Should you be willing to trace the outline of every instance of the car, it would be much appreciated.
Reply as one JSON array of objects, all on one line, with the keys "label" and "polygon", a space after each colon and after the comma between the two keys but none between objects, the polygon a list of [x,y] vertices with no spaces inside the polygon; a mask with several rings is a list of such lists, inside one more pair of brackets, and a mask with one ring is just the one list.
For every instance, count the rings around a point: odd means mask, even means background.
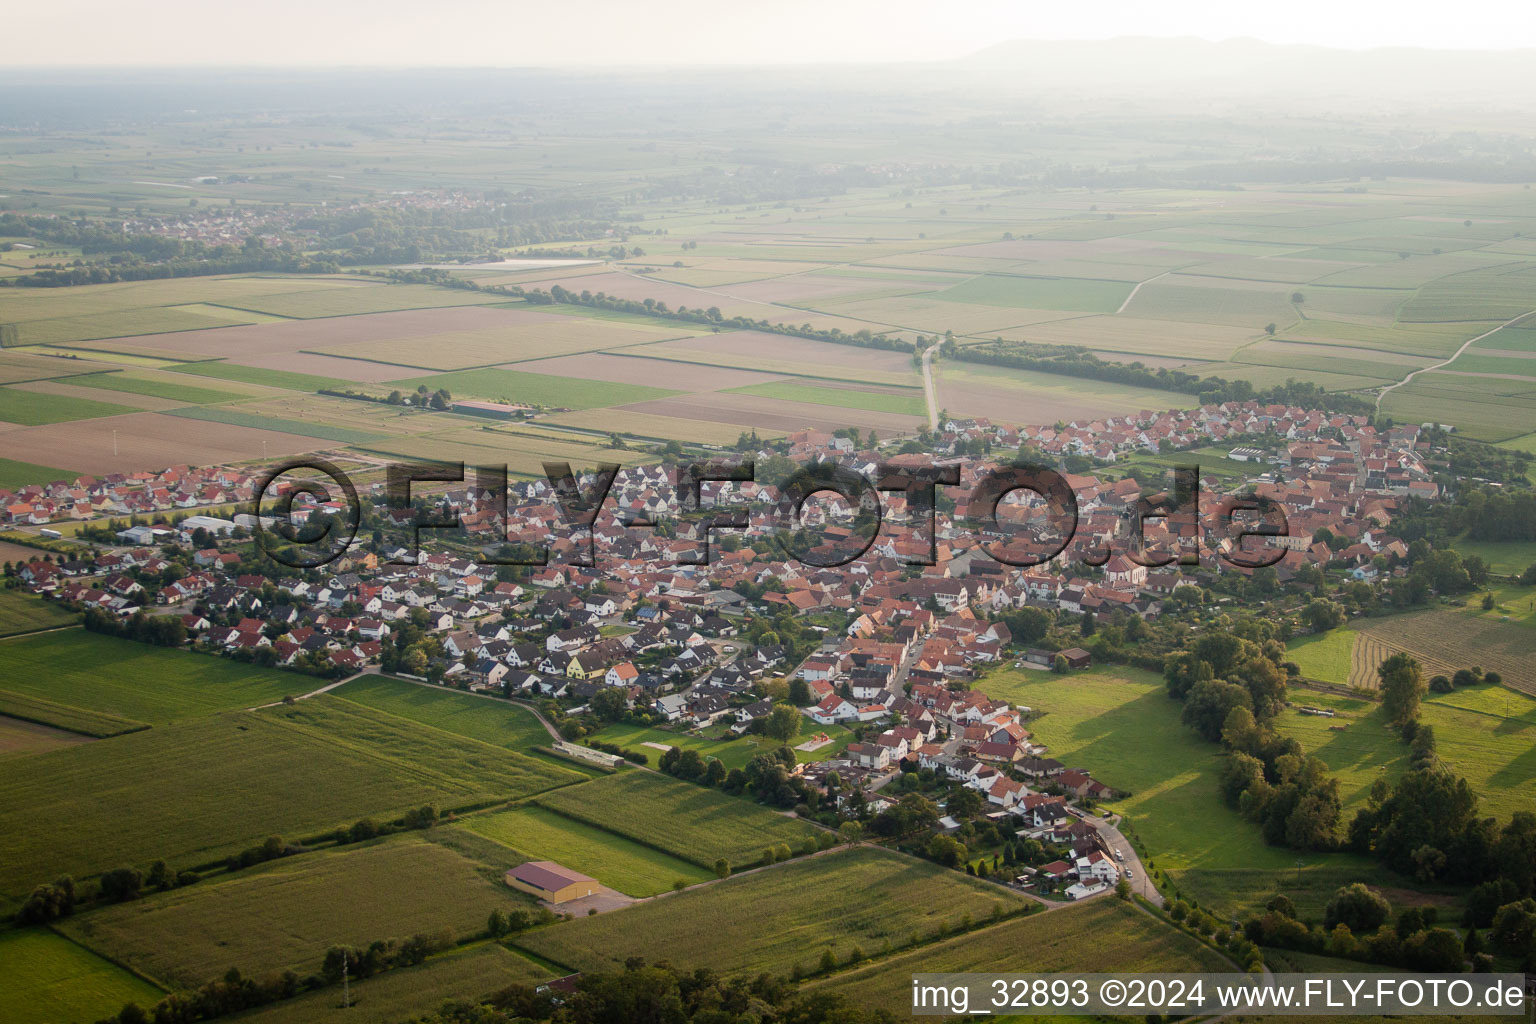
[{"label": "car", "polygon": [[1125,872],[1125,876],[1128,880],[1134,878],[1134,871],[1128,868],[1127,868]]},{"label": "car", "polygon": [[1119,850],[1115,850],[1114,855],[1117,860],[1123,862],[1124,860],[1124,856],[1123,851]]}]

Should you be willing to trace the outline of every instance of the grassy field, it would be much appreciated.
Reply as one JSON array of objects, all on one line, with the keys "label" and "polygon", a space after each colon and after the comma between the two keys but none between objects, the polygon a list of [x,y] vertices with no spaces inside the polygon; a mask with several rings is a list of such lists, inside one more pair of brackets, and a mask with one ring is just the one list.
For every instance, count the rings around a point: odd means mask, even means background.
[{"label": "grassy field", "polygon": [[257,429],[277,431],[317,438],[322,440],[352,444],[368,443],[389,436],[376,432],[271,416],[227,407],[191,407],[169,411],[169,415],[195,420],[220,423]]},{"label": "grassy field", "polygon": [[957,928],[966,916],[980,923],[996,910],[1006,913],[1028,905],[1012,892],[929,863],[869,847],[805,859],[590,918],[583,918],[523,934],[516,944],[557,963],[584,971],[613,970],[630,955],[669,959],[679,967],[709,967],[723,974],[764,971],[787,976],[798,964],[805,972],[814,971],[823,950],[830,947],[841,963],[858,946],[867,955],[934,938],[939,927]]},{"label": "grassy field", "polygon": [[79,475],[75,470],[69,470],[28,462],[4,458],[0,458],[0,488],[14,489],[31,484],[44,484],[56,481],[71,481]]},{"label": "grassy field", "polygon": [[369,284],[271,294],[241,300],[239,307],[282,317],[303,319],[335,317],[401,310],[468,305],[483,305],[505,301],[496,297],[460,290],[408,284]]},{"label": "grassy field", "polygon": [[1089,279],[1020,277],[988,274],[982,275],[930,295],[951,302],[993,306],[1109,313],[1117,310],[1133,288],[1125,282]]},{"label": "grassy field", "polygon": [[1226,972],[1236,970],[1225,959],[1190,936],[1121,901],[1101,898],[1086,904],[1004,922],[812,982],[807,991],[839,993],[861,1008],[886,1009],[898,1014],[910,1012],[912,974],[934,972],[1018,973],[1025,972]]},{"label": "grassy field", "polygon": [[215,657],[156,647],[82,631],[67,631],[9,640],[0,645],[0,690],[157,725],[174,722],[214,712],[269,703],[313,688],[308,678],[250,666]]},{"label": "grassy field", "polygon": [[0,988],[0,1018],[11,1024],[58,1024],[76,1021],[92,1021],[115,1013],[130,1001],[146,1008],[156,1003],[164,993],[125,970],[58,935],[39,928],[0,932],[0,973],[5,979]]},{"label": "grassy field", "polygon": [[181,363],[166,368],[176,372],[298,391],[314,392],[324,389],[343,389],[355,386],[352,382],[321,376],[239,365],[221,360]]},{"label": "grassy field", "polygon": [[746,800],[648,772],[637,771],[603,778],[538,797],[538,803],[562,814],[604,828],[708,869],[721,857],[738,869],[759,862],[767,848],[784,842],[793,846],[817,830]]},{"label": "grassy field", "polygon": [[1484,560],[1491,572],[1502,575],[1518,576],[1531,566],[1536,564],[1536,542],[1507,541],[1503,542],[1477,541],[1461,538],[1454,542],[1454,549],[1464,557],[1474,555]]},{"label": "grassy field", "polygon": [[450,690],[431,687],[375,675],[365,675],[332,692],[337,697],[466,737],[524,752],[550,744],[550,736],[530,710],[506,702],[489,700]]},{"label": "grassy field", "polygon": [[309,837],[367,816],[391,817],[408,808],[433,803],[445,809],[528,795],[584,777],[560,767],[341,702],[314,698],[300,706],[256,714],[233,713],[171,725],[12,761],[0,780],[0,833],[9,836],[6,859],[0,863],[0,904],[18,899],[37,882],[67,872],[84,877],[125,863],[143,865],[163,857],[175,870],[212,862],[276,833],[292,839]]},{"label": "grassy field", "polygon": [[529,901],[471,861],[442,846],[408,835],[353,848],[287,858],[220,880],[153,895],[68,919],[62,928],[70,937],[140,974],[175,988],[191,988],[220,976],[232,966],[251,977],[291,968],[303,976],[318,972],[327,947],[341,943],[364,947],[373,940],[447,931],[459,940],[482,932],[490,910],[529,906]]},{"label": "grassy field", "polygon": [[733,389],[726,393],[737,393],[844,408],[912,415],[923,415],[926,407],[921,393],[914,390],[903,393],[818,386],[796,381],[777,381]]},{"label": "grassy field", "polygon": [[446,1001],[474,1001],[515,984],[533,986],[550,979],[553,975],[526,957],[498,945],[485,943],[437,956],[415,967],[390,971],[350,986],[351,1005],[343,1009],[340,989],[324,989],[232,1018],[242,1024],[394,1024],[432,1014]]},{"label": "grassy field", "polygon": [[1354,629],[1338,628],[1324,633],[1308,636],[1288,643],[1286,657],[1297,664],[1303,677],[1345,685],[1350,677],[1352,652],[1358,635]]},{"label": "grassy field", "polygon": [[0,714],[25,721],[37,723],[95,738],[105,738],[147,728],[147,724],[98,712],[71,707],[36,697],[0,690]]},{"label": "grassy field", "polygon": [[193,404],[210,404],[228,401],[244,397],[239,393],[191,385],[182,385],[164,379],[137,376],[129,373],[97,373],[68,378],[68,383],[100,389],[153,397]]},{"label": "grassy field", "polygon": [[394,385],[403,389],[412,389],[423,385],[432,390],[447,388],[454,397],[487,399],[575,410],[621,405],[661,398],[680,393],[673,390],[639,385],[585,380],[497,368],[487,368],[446,373],[394,381]]},{"label": "grassy field", "polygon": [[1222,802],[1218,789],[1221,749],[1200,739],[1179,722],[1180,705],[1167,696],[1159,675],[1132,669],[1109,668],[1058,677],[1048,673],[1007,669],[986,675],[975,687],[991,695],[1027,705],[1044,714],[1029,724],[1037,741],[1046,744],[1052,756],[1071,766],[1091,769],[1096,779],[1132,794],[1110,805],[1124,814],[1146,847],[1143,857],[1167,872],[1180,892],[1227,912],[1238,913],[1261,905],[1280,888],[1307,913],[1316,913],[1341,883],[1377,878],[1379,870],[1371,861],[1350,855],[1305,855],[1265,845],[1257,827]]},{"label": "grassy field", "polygon": [[[594,738],[646,754],[653,764],[664,751],[644,744],[654,743],[696,750],[704,757],[718,759],[728,768],[744,767],[753,757],[771,750],[776,744],[751,735],[728,739],[712,739],[693,733],[676,732],[626,723],[606,725]],[[796,751],[797,760],[803,763],[829,759],[842,750],[852,739],[852,733],[838,725],[816,728],[805,727],[794,742],[803,742],[816,732],[826,732],[834,742],[813,751]]]},{"label": "grassy field", "polygon": [[131,407],[86,399],[24,391],[11,387],[0,387],[0,421],[33,426],[116,415],[135,411]]},{"label": "grassy field", "polygon": [[599,882],[630,896],[647,897],[671,890],[679,879],[690,885],[714,877],[713,873],[688,862],[536,806],[527,806],[489,815],[476,815],[467,819],[464,826],[509,848],[509,867],[526,860],[552,860],[596,878]]},{"label": "grassy field", "polygon": [[17,590],[0,590],[0,638],[76,624],[82,617],[55,604]]}]

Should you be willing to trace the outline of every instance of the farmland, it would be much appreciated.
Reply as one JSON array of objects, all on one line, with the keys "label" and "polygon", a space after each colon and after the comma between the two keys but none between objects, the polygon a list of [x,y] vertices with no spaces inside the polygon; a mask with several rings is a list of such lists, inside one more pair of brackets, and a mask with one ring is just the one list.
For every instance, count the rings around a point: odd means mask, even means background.
[{"label": "farmland", "polygon": [[[430,802],[448,808],[526,795],[583,778],[575,772],[344,703],[314,698],[303,706],[258,714],[225,714],[161,727],[14,761],[0,781],[0,829],[14,837],[7,860],[0,867],[0,896],[14,901],[40,879],[67,871],[83,877],[119,864],[165,859],[177,869],[212,862],[275,833],[298,839],[371,815],[387,815]],[[317,777],[326,780],[323,787],[308,784]]]},{"label": "farmland", "polygon": [[9,640],[0,645],[0,690],[158,725],[180,721],[214,712],[273,702],[305,688],[302,680],[287,674],[251,667],[222,659],[165,649],[77,630]]},{"label": "farmland", "polygon": [[[754,757],[771,749],[772,741],[751,735],[713,739],[695,732],[678,732],[625,723],[612,723],[595,734],[593,738],[643,753],[653,761],[665,751],[652,745],[696,750],[702,757],[719,759],[726,768],[743,767]],[[805,727],[794,742],[803,742],[814,732],[825,732],[833,742],[814,751],[796,751],[797,759],[804,763],[834,757],[852,738],[852,733],[840,726]]]},{"label": "farmland", "polygon": [[626,837],[708,869],[721,857],[737,868],[757,863],[768,848],[783,842],[795,846],[814,832],[810,827],[740,798],[639,770],[604,778],[540,796],[536,802],[550,810]]},{"label": "farmland", "polygon": [[911,978],[914,973],[974,972],[979,973],[1131,972],[1226,972],[1236,970],[1227,960],[1188,935],[1139,910],[1115,900],[1101,899],[1053,913],[1010,920],[811,982],[808,991],[840,993],[857,1005],[903,1013],[911,1007]]},{"label": "farmland", "polygon": [[241,1024],[393,1024],[434,1012],[446,1001],[466,1001],[491,995],[515,984],[532,986],[551,979],[552,975],[526,957],[498,945],[486,943],[436,956],[415,967],[393,970],[361,982],[353,982],[350,988],[351,1005],[344,1009],[335,988],[323,989],[240,1016]]},{"label": "farmland", "polygon": [[68,398],[25,391],[13,386],[0,387],[0,420],[32,426],[111,416],[134,411],[130,407],[80,398]]},{"label": "farmland", "polygon": [[80,620],[77,615],[53,603],[13,590],[0,590],[0,638],[74,624]]},{"label": "farmland", "polygon": [[476,815],[466,820],[465,827],[508,848],[508,868],[525,860],[552,860],[593,877],[606,886],[635,897],[647,897],[670,891],[679,880],[691,884],[715,877],[712,872],[659,851],[629,841],[609,831],[584,824],[536,806],[527,806],[488,815]]},{"label": "farmland", "polygon": [[0,931],[0,963],[5,965],[6,984],[0,987],[0,1017],[12,1024],[54,1024],[61,1021],[92,1020],[117,1012],[125,1003],[136,1002],[143,1006],[152,1005],[164,994],[148,983],[57,934],[39,929]]},{"label": "farmland", "polygon": [[[917,942],[929,942],[969,920],[980,923],[994,913],[1022,910],[1029,904],[1009,891],[915,859],[877,849],[863,848],[812,857],[632,906],[621,911],[573,921],[526,933],[516,943],[559,964],[583,971],[616,969],[628,957],[665,949],[667,958],[680,967],[708,966],[722,973],[767,971],[779,975],[814,971],[823,950],[830,947],[841,963],[858,947],[866,956]],[[870,892],[882,895],[878,904],[868,899]]]},{"label": "farmland", "polygon": [[168,987],[191,988],[222,975],[232,966],[253,977],[291,968],[304,976],[316,972],[328,946],[341,943],[364,947],[376,939],[446,931],[457,939],[480,933],[492,908],[511,909],[528,904],[521,896],[455,852],[413,837],[400,837],[337,851],[285,858],[229,878],[153,895],[70,919],[63,929],[73,939]]},{"label": "farmland", "polygon": [[[10,757],[34,754],[90,741],[89,737],[24,720],[0,714],[0,760]],[[0,698],[0,707],[4,707],[4,701]]]},{"label": "farmland", "polygon": [[583,409],[650,400],[677,393],[675,390],[609,382],[586,381],[500,368],[491,368],[402,379],[391,382],[404,390],[424,386],[433,391],[444,387],[457,397],[470,397],[572,409]]},{"label": "farmland", "polygon": [[68,706],[36,697],[0,690],[0,714],[18,720],[42,725],[93,738],[105,738],[148,728],[147,724],[102,713]]},{"label": "farmland", "polygon": [[332,694],[336,697],[468,738],[526,753],[539,746],[548,746],[551,738],[530,710],[509,703],[476,697],[452,690],[429,687],[375,675],[364,675],[353,680]]}]

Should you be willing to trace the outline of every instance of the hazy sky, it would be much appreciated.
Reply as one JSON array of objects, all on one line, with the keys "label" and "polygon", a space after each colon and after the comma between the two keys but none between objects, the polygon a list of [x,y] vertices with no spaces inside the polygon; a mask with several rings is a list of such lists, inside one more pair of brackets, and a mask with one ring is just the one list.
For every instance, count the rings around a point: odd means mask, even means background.
[{"label": "hazy sky", "polygon": [[9,65],[555,65],[788,63],[943,59],[1013,38],[1092,39],[1131,35],[1196,36],[1214,40],[1243,36],[1279,43],[1308,43],[1338,47],[1414,46],[1462,49],[1536,47],[1536,6],[1508,0],[1467,0],[1451,5],[1417,0],[1296,0],[1280,5],[1217,0],[1072,0],[1041,3],[1030,0],[564,0],[556,3],[498,0],[265,0],[252,4],[175,0],[125,5],[119,0],[77,0],[67,3],[15,0],[3,17]]}]

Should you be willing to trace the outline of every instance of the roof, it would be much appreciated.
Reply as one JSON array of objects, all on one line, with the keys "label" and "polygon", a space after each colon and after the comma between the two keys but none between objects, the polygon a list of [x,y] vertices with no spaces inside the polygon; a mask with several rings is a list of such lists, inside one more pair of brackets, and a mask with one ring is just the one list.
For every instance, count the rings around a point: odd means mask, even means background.
[{"label": "roof", "polygon": [[596,883],[595,879],[551,861],[529,861],[507,872],[508,878],[533,886],[547,892],[554,892],[574,883],[585,882]]}]

